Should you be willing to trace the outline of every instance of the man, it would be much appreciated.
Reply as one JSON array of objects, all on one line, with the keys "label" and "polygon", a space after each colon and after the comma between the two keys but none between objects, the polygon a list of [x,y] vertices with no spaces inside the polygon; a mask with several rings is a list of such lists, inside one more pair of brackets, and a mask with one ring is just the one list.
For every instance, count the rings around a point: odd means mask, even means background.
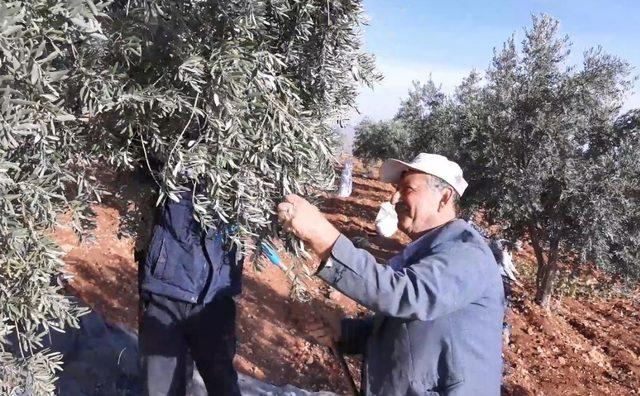
[{"label": "man", "polygon": [[499,395],[501,379],[501,331],[504,309],[504,297],[498,268],[491,252],[481,236],[464,221],[456,218],[456,202],[467,186],[459,166],[442,156],[421,153],[410,163],[393,160],[386,161],[381,168],[381,180],[398,185],[391,201],[397,209],[399,226],[413,241],[386,265],[378,264],[368,252],[357,248],[325,219],[319,210],[300,197],[290,195],[277,209],[285,228],[304,240],[322,259],[317,276],[351,298],[375,312],[373,320],[343,322],[342,341],[347,351],[364,354],[363,392],[368,395]]},{"label": "man", "polygon": [[191,193],[183,193],[178,202],[169,201],[160,210],[141,275],[141,295],[145,302],[146,307],[140,321],[140,346],[144,369],[146,395],[184,395],[192,373],[192,357],[210,395],[240,395],[236,372],[233,366],[236,340],[235,331],[235,303],[232,297],[240,292],[242,264],[225,230],[214,230],[205,234],[195,219]]}]

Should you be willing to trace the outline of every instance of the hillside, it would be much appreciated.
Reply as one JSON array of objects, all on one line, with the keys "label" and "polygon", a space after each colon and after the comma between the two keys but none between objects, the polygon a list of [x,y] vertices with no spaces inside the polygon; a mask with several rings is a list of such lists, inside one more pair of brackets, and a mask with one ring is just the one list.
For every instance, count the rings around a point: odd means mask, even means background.
[{"label": "hillside", "polygon": [[[514,255],[517,267],[524,275],[522,287],[516,287],[513,306],[507,317],[512,329],[511,341],[504,349],[505,363],[504,395],[639,394],[640,385],[640,296],[606,298],[598,295],[575,297],[562,296],[557,299],[549,313],[533,304],[533,256],[527,244],[523,251]],[[249,261],[245,267],[244,290],[239,300],[240,307],[238,325],[239,344],[236,364],[239,370],[256,378],[277,384],[288,383],[311,390],[332,390],[347,395],[348,389],[337,363],[329,351],[305,338],[304,323],[313,318],[364,314],[366,310],[314,279],[306,280],[312,298],[306,303],[292,301],[288,298],[290,282],[281,270],[267,264],[260,273]],[[56,233],[56,238],[67,252],[66,261],[73,276],[69,288],[110,321],[124,324],[134,330],[137,326],[136,266],[133,260],[133,241],[119,233],[121,218],[128,205],[118,207],[107,205],[96,207],[97,223],[94,240],[78,245],[71,230],[63,225]],[[366,237],[371,245],[369,250],[380,259],[388,258],[400,249],[407,237],[399,235],[390,240],[376,236],[373,222],[380,203],[387,199],[392,191],[392,186],[362,177],[361,168],[355,171],[353,196],[344,199],[327,196],[322,209],[336,226],[349,237]],[[592,285],[602,278],[591,276],[575,281],[580,285]],[[354,375],[358,369],[358,363],[351,359],[350,364]],[[290,264],[290,258],[284,255],[285,262]]]}]

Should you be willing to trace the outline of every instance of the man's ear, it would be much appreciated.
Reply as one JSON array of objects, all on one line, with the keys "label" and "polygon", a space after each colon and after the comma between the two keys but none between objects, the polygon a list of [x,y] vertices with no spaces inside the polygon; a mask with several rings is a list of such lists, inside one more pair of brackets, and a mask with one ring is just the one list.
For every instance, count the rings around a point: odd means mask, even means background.
[{"label": "man's ear", "polygon": [[443,208],[447,206],[447,204],[451,202],[453,198],[453,192],[452,188],[447,187],[443,189],[443,191],[439,205],[439,209]]}]

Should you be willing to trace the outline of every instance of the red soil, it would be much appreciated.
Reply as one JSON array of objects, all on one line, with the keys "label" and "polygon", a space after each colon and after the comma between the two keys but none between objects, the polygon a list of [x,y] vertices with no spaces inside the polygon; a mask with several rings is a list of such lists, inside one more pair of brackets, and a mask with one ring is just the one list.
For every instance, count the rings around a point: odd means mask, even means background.
[{"label": "red soil", "polygon": [[[532,302],[534,290],[531,282],[523,278],[523,286],[515,288],[515,301],[507,319],[512,327],[511,341],[504,349],[505,362],[504,395],[531,395],[640,394],[640,304],[637,296],[626,299],[580,298],[564,298],[556,300],[550,313]],[[307,303],[295,302],[288,298],[291,282],[281,270],[267,264],[260,273],[249,262],[245,265],[244,290],[239,300],[237,369],[254,377],[276,384],[290,384],[312,390],[330,390],[347,395],[348,387],[336,361],[327,349],[306,338],[303,325],[310,320],[345,315],[362,315],[367,311],[313,277],[305,280],[312,299]],[[76,276],[68,286],[91,306],[109,320],[136,330],[137,316],[136,264],[133,259],[133,241],[127,237],[118,238],[122,208],[95,206],[97,220],[94,242],[85,242],[79,245],[70,229],[63,224],[54,235],[68,254],[66,258],[69,272]],[[322,209],[336,226],[349,237],[366,237],[371,244],[370,251],[382,260],[396,253],[408,239],[401,235],[388,239],[376,237],[373,222],[380,203],[388,199],[392,191],[391,186],[355,174],[353,196],[344,199],[327,196]],[[534,261],[529,246],[523,252],[514,256],[517,267],[531,271]],[[351,372],[357,377],[358,363],[350,359]],[[283,253],[285,263],[291,264],[291,258]]]}]

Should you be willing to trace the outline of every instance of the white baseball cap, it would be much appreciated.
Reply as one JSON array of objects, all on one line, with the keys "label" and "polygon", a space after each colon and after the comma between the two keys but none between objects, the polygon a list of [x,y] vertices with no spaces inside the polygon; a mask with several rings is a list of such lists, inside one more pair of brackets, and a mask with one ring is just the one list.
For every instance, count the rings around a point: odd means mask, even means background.
[{"label": "white baseball cap", "polygon": [[444,156],[436,154],[420,153],[409,163],[394,159],[385,160],[380,169],[380,180],[384,182],[394,183],[398,183],[402,177],[403,172],[407,170],[414,170],[436,176],[450,184],[461,197],[468,185],[463,176],[463,171],[457,163],[449,160]]}]

